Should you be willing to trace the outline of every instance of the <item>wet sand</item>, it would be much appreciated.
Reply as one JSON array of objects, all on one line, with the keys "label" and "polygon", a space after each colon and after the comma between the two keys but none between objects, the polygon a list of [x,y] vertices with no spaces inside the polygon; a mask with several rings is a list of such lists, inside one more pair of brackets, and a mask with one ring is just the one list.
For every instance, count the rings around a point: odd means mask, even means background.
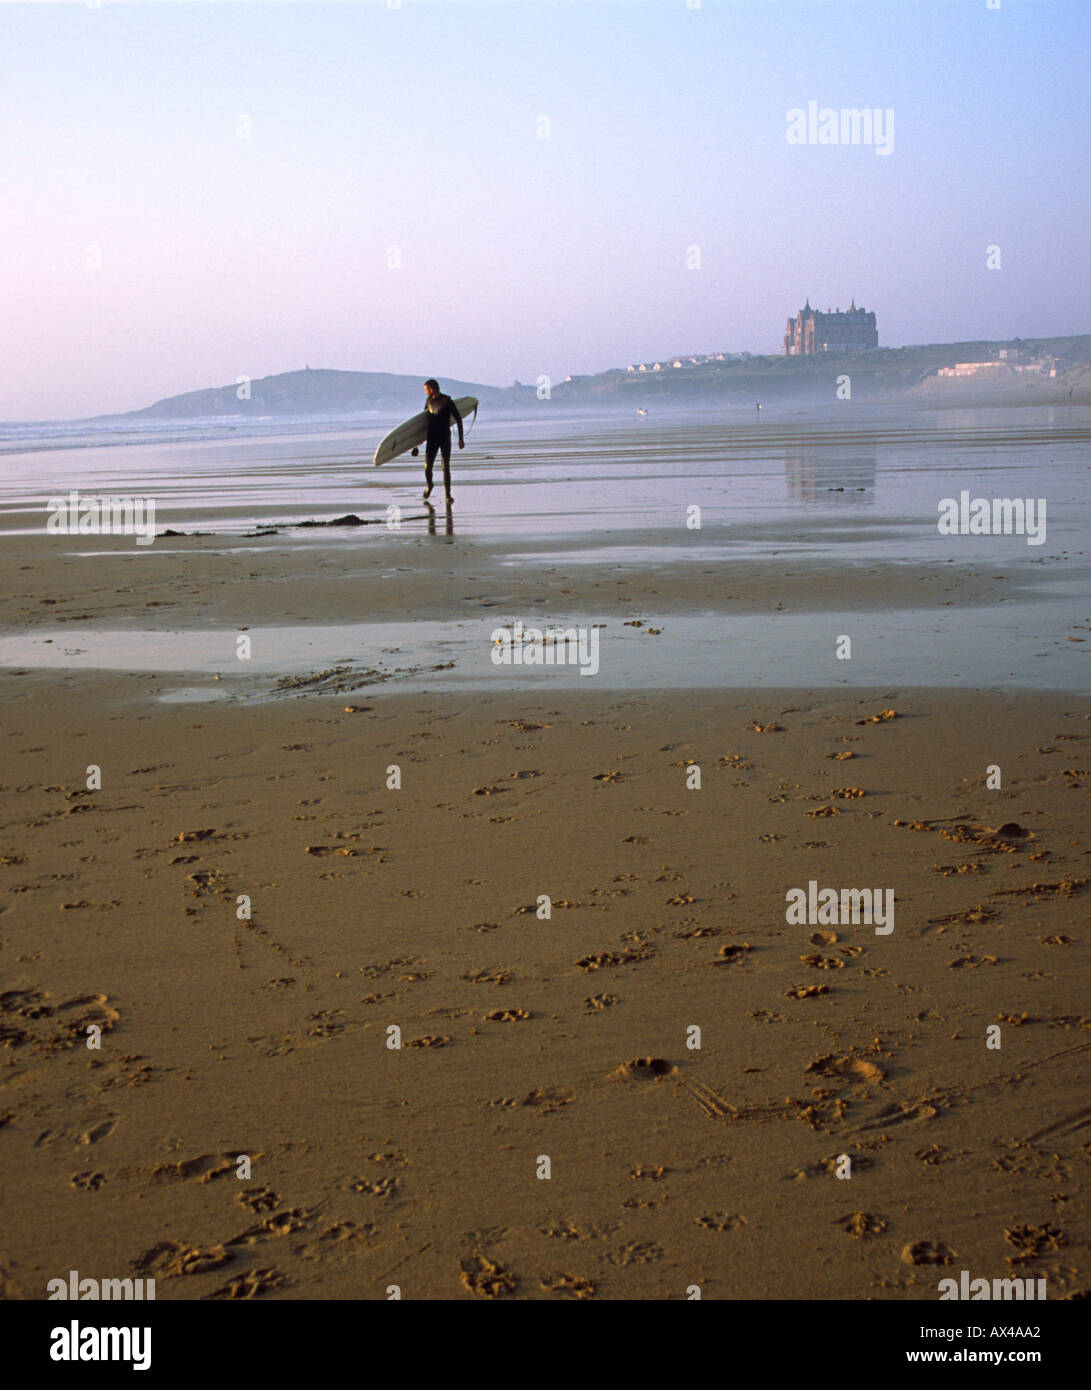
[{"label": "wet sand", "polygon": [[[0,634],[26,647],[0,665],[5,718],[0,873],[0,1182],[6,1209],[0,1294],[38,1300],[55,1276],[155,1277],[157,1298],[386,1298],[392,1283],[408,1298],[684,1298],[695,1283],[707,1298],[934,1299],[945,1275],[1046,1278],[1051,1299],[1088,1290],[1084,1176],[1088,863],[1085,792],[1091,703],[1077,685],[1088,628],[1059,590],[1082,574],[1080,553],[1050,543],[1039,558],[1006,537],[977,564],[917,545],[925,523],[865,505],[713,520],[696,540],[634,512],[621,527],[506,528],[467,490],[451,534],[411,520],[404,530],[178,538],[136,555],[128,539],[25,536],[9,510],[0,555]],[[205,634],[209,646],[274,631],[284,676],[307,669],[286,624],[414,621],[455,625],[582,613],[649,650],[702,612],[722,625],[721,689],[698,689],[683,658],[662,691],[595,680],[447,689],[445,673],[417,673],[421,688],[318,680],[279,693],[239,674],[226,698],[170,703],[190,679],[171,634]],[[1054,692],[938,688],[939,661],[907,659],[887,684],[864,645],[831,690],[808,651],[780,647],[774,688],[747,689],[731,646],[734,619],[822,627],[844,611],[887,622],[893,643],[913,614],[959,614],[965,633],[1024,607],[1036,644],[1011,646],[1012,664]],[[790,918],[789,893],[810,886],[893,893],[893,926]],[[118,633],[117,670],[68,654],[89,633]],[[159,670],[126,666],[125,633],[163,640]],[[61,648],[61,669],[44,669],[46,637]],[[422,664],[408,622],[404,661]],[[967,645],[967,680],[985,668]]]}]

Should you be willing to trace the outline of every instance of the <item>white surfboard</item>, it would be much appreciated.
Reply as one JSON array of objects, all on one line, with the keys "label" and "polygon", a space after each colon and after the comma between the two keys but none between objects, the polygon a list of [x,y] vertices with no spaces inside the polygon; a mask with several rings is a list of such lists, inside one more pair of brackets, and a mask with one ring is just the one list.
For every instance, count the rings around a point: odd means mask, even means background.
[{"label": "white surfboard", "polygon": [[[373,464],[378,467],[407,451],[424,443],[426,439],[429,416],[428,412],[423,411],[404,422],[386,435],[379,444],[373,457]],[[468,396],[455,399],[455,404],[464,421],[468,415],[475,415],[478,407],[478,399]]]}]

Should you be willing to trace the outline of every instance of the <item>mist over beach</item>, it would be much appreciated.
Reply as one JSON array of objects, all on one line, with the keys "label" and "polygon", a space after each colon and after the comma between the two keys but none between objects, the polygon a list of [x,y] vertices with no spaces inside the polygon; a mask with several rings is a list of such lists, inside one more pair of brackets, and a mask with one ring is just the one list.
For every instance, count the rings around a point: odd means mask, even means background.
[{"label": "mist over beach", "polygon": [[[36,1355],[80,1360],[75,1320],[156,1327],[154,1366],[189,1353],[153,1305],[190,1303],[187,1337],[206,1328],[206,1300],[269,1303],[297,1330],[352,1301],[746,1300],[756,1325],[818,1331],[838,1300],[892,1309],[876,1366],[943,1345],[958,1362],[1031,1357],[990,1329],[1087,1296],[1087,806],[1091,368],[1082,66],[1091,22],[1080,4],[588,3],[103,4],[0,7],[9,360],[0,379],[0,675],[5,709],[0,846],[0,1301],[50,1305]],[[94,1333],[84,1357],[141,1364],[141,1344]]]}]

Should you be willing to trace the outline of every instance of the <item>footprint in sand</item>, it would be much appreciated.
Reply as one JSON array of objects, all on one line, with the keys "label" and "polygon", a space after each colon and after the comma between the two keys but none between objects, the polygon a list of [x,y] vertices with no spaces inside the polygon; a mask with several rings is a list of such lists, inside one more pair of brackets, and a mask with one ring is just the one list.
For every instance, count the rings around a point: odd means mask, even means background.
[{"label": "footprint in sand", "polygon": [[409,1161],[404,1152],[396,1150],[380,1150],[368,1155],[367,1158],[373,1163],[386,1165],[409,1166]]},{"label": "footprint in sand", "polygon": [[[986,906],[980,905],[961,912],[953,913],[928,919],[928,926],[938,926],[942,928],[961,924],[974,925],[983,924],[994,920],[1000,916],[999,911]],[[942,930],[936,935],[943,935]]]},{"label": "footprint in sand", "polygon": [[876,1064],[850,1054],[839,1056],[830,1055],[818,1058],[805,1069],[807,1074],[813,1073],[826,1078],[841,1078],[867,1085],[876,1084],[885,1079],[886,1073]]},{"label": "footprint in sand", "polygon": [[854,1155],[838,1154],[828,1156],[786,1176],[789,1180],[802,1181],[815,1177],[835,1177],[843,1171],[843,1162],[846,1157],[850,1158],[852,1176],[875,1167],[875,1160],[863,1155]]},{"label": "footprint in sand", "polygon": [[596,1284],[582,1277],[560,1272],[553,1272],[541,1276],[539,1283],[541,1289],[547,1292],[557,1293],[579,1299],[593,1297],[596,1291]]},{"label": "footprint in sand", "polygon": [[638,1165],[629,1172],[630,1179],[638,1180],[660,1181],[670,1173],[670,1169],[662,1165],[647,1168],[642,1165]]},{"label": "footprint in sand", "polygon": [[237,1194],[236,1200],[251,1211],[255,1213],[275,1210],[280,1204],[281,1199],[274,1191],[268,1188],[249,1189]]},{"label": "footprint in sand", "polygon": [[275,1268],[261,1268],[247,1271],[235,1277],[226,1284],[207,1296],[211,1300],[221,1300],[250,1299],[274,1289],[286,1286],[289,1281]]},{"label": "footprint in sand", "polygon": [[385,1201],[397,1195],[399,1187],[398,1179],[391,1174],[377,1178],[364,1177],[356,1178],[351,1185],[353,1191],[362,1195],[374,1197]]},{"label": "footprint in sand", "polygon": [[187,881],[193,885],[192,896],[197,898],[214,893],[224,898],[231,895],[226,877],[217,869],[198,870],[191,874],[187,875]]},{"label": "footprint in sand", "polygon": [[547,1224],[538,1227],[539,1233],[548,1238],[566,1241],[580,1241],[590,1239],[601,1239],[617,1230],[620,1223],[605,1224],[589,1223],[583,1224],[568,1218],[555,1216],[550,1218]]},{"label": "footprint in sand", "polygon": [[659,1057],[638,1057],[623,1063],[612,1075],[626,1080],[632,1078],[650,1080],[675,1073],[678,1069],[667,1060]]},{"label": "footprint in sand", "polygon": [[70,1049],[87,1040],[87,1028],[97,1026],[103,1034],[113,1031],[120,1018],[118,1011],[109,1006],[107,994],[85,995],[53,1006],[46,1003],[50,996],[46,991],[34,989],[8,991],[0,996],[0,1017],[14,1021],[0,1023],[0,1045],[11,1047],[29,1044],[37,1050],[49,1053]]},{"label": "footprint in sand", "polygon": [[228,1241],[228,1245],[251,1245],[269,1238],[289,1235],[304,1229],[314,1221],[314,1214],[302,1209],[293,1208],[279,1211],[266,1216],[255,1225],[248,1228]]},{"label": "footprint in sand", "polygon": [[645,943],[639,947],[622,951],[606,951],[583,957],[575,962],[577,966],[586,971],[591,971],[644,961],[655,955],[655,948],[649,943]]},{"label": "footprint in sand", "polygon": [[108,1119],[89,1128],[80,1134],[78,1138],[79,1143],[85,1145],[96,1143],[109,1136],[117,1127],[117,1119]]},{"label": "footprint in sand", "polygon": [[1017,1255],[1007,1257],[1007,1263],[1015,1265],[1027,1262],[1042,1255],[1055,1253],[1068,1244],[1068,1238],[1063,1230],[1047,1222],[1040,1226],[1035,1227],[1025,1224],[1005,1229],[1005,1240],[1017,1250]]},{"label": "footprint in sand", "polygon": [[472,983],[502,985],[510,983],[513,978],[510,972],[500,969],[495,970],[481,969],[463,975],[463,979]]},{"label": "footprint in sand", "polygon": [[820,969],[839,969],[844,968],[845,962],[837,957],[825,956],[820,953],[813,953],[800,956],[800,961],[811,968]]},{"label": "footprint in sand", "polygon": [[152,1177],[158,1181],[197,1181],[207,1183],[235,1171],[239,1154],[248,1154],[253,1161],[264,1155],[242,1145],[236,1154],[209,1154],[171,1164],[158,1164],[152,1170]]},{"label": "footprint in sand", "polygon": [[79,1190],[96,1191],[104,1185],[107,1180],[104,1174],[97,1172],[81,1172],[72,1176],[69,1181],[70,1186]]},{"label": "footprint in sand", "polygon": [[915,1266],[928,1265],[951,1265],[957,1257],[957,1253],[943,1242],[924,1240],[905,1245],[901,1253],[902,1262]]},{"label": "footprint in sand", "polygon": [[888,1223],[880,1216],[863,1212],[854,1212],[843,1216],[837,1219],[836,1224],[849,1235],[861,1239],[873,1237],[881,1234],[888,1229]]},{"label": "footprint in sand", "polygon": [[34,1019],[51,1016],[52,1010],[44,1003],[49,997],[47,992],[33,989],[7,991],[0,995],[0,1013],[13,1014],[26,1019]]},{"label": "footprint in sand", "polygon": [[603,1258],[609,1263],[620,1266],[651,1263],[660,1260],[663,1256],[663,1247],[651,1242],[632,1242],[613,1251],[607,1252]]},{"label": "footprint in sand", "polygon": [[171,1278],[194,1274],[201,1274],[223,1266],[233,1260],[233,1255],[222,1245],[201,1249],[176,1240],[169,1240],[158,1243],[133,1262],[135,1268],[145,1274],[153,1275],[159,1278]]},{"label": "footprint in sand", "polygon": [[713,1230],[722,1232],[732,1230],[746,1224],[746,1220],[742,1215],[717,1212],[696,1218],[695,1223],[699,1228]]},{"label": "footprint in sand", "polygon": [[895,709],[886,709],[877,714],[868,716],[862,719],[855,721],[857,725],[875,724],[899,718],[901,717]]},{"label": "footprint in sand", "polygon": [[316,1261],[326,1259],[332,1251],[345,1252],[363,1249],[374,1243],[377,1231],[373,1223],[358,1224],[349,1220],[335,1222],[320,1232],[313,1241],[293,1247],[293,1254],[304,1261]]},{"label": "footprint in sand", "polygon": [[520,1105],[534,1110],[537,1114],[548,1114],[555,1113],[569,1104],[573,1098],[571,1093],[560,1088],[540,1086],[529,1092],[521,1100]]},{"label": "footprint in sand", "polygon": [[501,1297],[514,1292],[518,1284],[517,1276],[504,1266],[479,1253],[475,1253],[461,1260],[460,1282],[465,1289],[479,1297],[492,1299]]}]

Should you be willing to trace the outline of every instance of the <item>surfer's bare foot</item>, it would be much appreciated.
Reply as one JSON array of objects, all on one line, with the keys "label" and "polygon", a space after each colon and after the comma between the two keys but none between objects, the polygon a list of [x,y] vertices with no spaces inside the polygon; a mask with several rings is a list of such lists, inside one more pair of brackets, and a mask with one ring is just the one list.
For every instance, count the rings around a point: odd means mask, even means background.
[{"label": "surfer's bare foot", "polygon": [[447,508],[453,505],[453,497],[451,494],[447,494],[445,500]]},{"label": "surfer's bare foot", "polygon": [[432,490],[431,486],[425,489],[422,495],[423,496],[423,500],[427,501],[431,494]]}]

